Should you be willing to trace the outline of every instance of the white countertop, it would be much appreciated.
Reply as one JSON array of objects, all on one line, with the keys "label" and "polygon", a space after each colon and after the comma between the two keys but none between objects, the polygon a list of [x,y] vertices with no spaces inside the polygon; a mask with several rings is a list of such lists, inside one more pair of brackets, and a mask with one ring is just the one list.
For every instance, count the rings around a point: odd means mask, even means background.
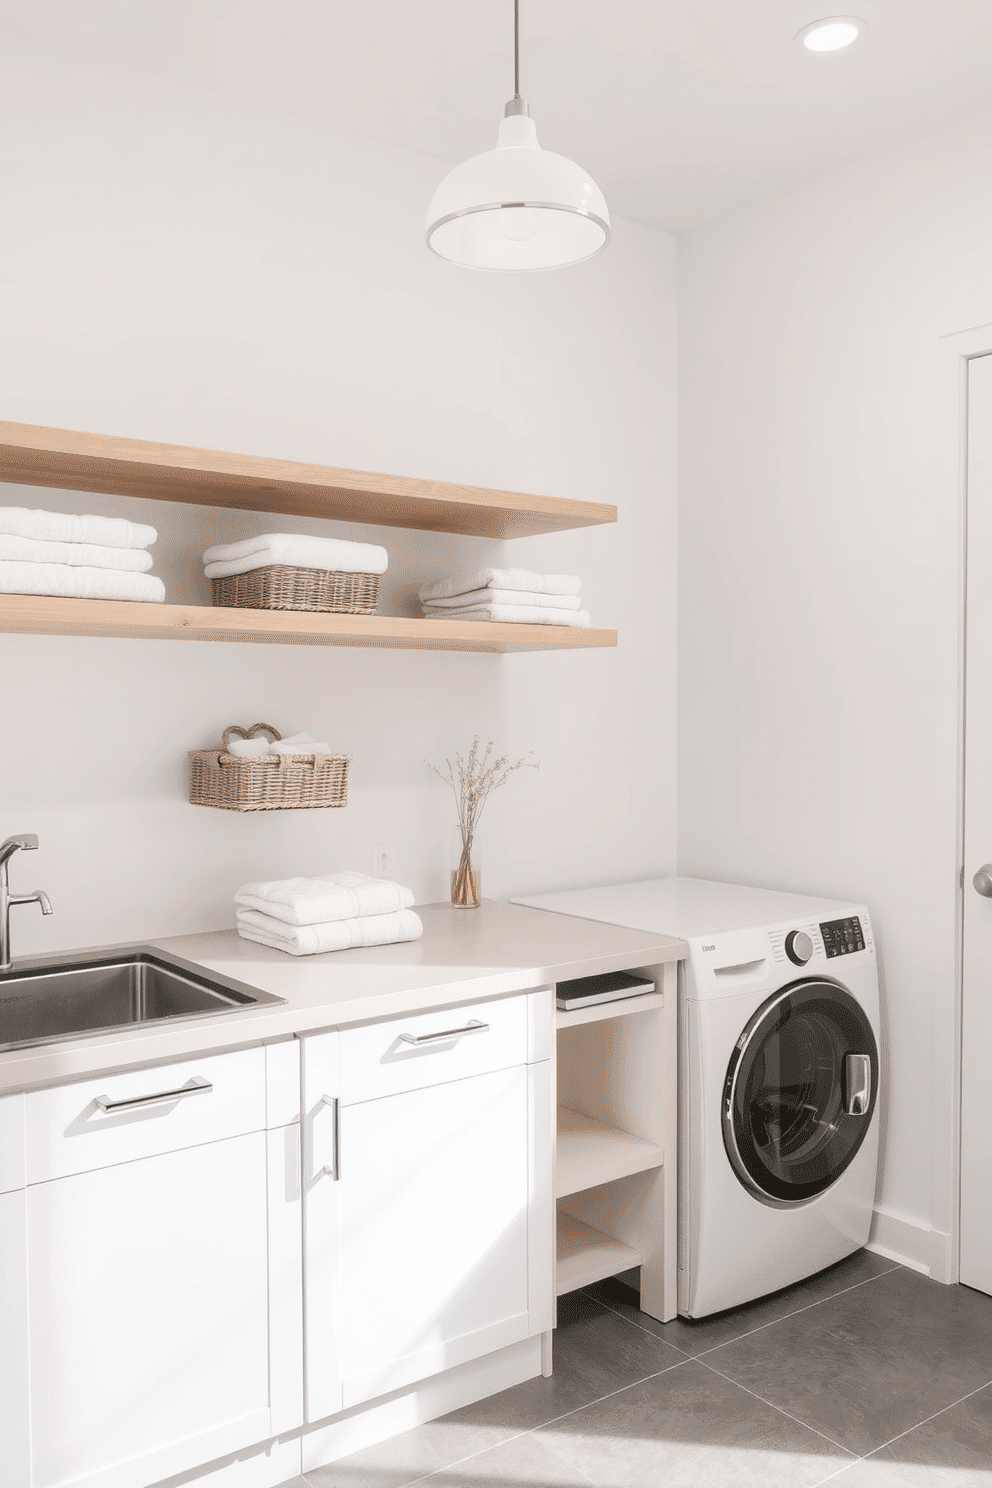
[{"label": "white countertop", "polygon": [[479,909],[457,909],[446,903],[415,907],[425,929],[421,940],[388,946],[297,957],[242,939],[234,929],[144,941],[203,967],[285,999],[285,1004],[270,1004],[181,1021],[135,1025],[122,1031],[0,1053],[0,1095],[108,1071],[277,1040],[308,1030],[334,1028],[519,992],[572,977],[676,961],[688,952],[683,940],[487,899]]}]

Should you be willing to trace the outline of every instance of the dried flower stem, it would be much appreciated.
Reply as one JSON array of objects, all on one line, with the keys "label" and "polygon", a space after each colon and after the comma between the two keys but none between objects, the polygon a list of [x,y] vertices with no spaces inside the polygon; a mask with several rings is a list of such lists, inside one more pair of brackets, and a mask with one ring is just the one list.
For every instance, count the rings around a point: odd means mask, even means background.
[{"label": "dried flower stem", "polygon": [[506,755],[493,758],[493,741],[489,741],[482,753],[480,737],[475,735],[467,759],[456,753],[453,758],[445,761],[445,772],[427,762],[436,775],[453,789],[463,842],[473,837],[489,794],[504,785],[512,772],[522,767],[539,768],[539,763],[525,756],[512,762]]},{"label": "dried flower stem", "polygon": [[494,741],[489,741],[482,752],[480,737],[476,734],[466,758],[457,753],[445,762],[445,771],[427,762],[438,778],[451,786],[456,801],[462,844],[462,852],[452,885],[452,901],[455,905],[477,907],[481,901],[478,873],[470,861],[474,835],[489,795],[504,784],[514,771],[523,767],[539,768],[539,763],[525,756],[512,762],[508,756],[493,757]]}]

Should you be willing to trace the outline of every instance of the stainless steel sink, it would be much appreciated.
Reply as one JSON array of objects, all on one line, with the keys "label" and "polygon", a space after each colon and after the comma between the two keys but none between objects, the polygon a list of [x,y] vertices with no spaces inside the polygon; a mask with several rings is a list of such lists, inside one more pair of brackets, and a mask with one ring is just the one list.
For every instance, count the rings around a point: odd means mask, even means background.
[{"label": "stainless steel sink", "polygon": [[162,1020],[179,1020],[233,1012],[251,1006],[286,1003],[284,999],[203,969],[155,948],[140,946],[92,952],[76,957],[49,957],[23,962],[0,976],[0,1051],[35,1044],[45,1044]]}]

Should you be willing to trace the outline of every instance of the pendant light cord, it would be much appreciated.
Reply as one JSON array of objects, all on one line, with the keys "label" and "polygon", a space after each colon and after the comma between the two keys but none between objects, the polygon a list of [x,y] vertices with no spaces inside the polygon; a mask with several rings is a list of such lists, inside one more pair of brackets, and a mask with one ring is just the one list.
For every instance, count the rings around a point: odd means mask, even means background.
[{"label": "pendant light cord", "polygon": [[507,117],[521,115],[526,116],[530,113],[527,103],[521,98],[519,82],[519,0],[514,0],[514,96],[506,105],[504,112]]}]

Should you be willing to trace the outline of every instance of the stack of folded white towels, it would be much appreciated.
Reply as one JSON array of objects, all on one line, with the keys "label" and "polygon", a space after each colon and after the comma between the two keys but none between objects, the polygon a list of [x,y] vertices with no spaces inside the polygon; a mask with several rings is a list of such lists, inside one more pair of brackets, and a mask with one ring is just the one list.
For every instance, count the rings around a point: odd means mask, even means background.
[{"label": "stack of folded white towels", "polygon": [[166,596],[162,581],[149,573],[153,559],[147,549],[158,539],[155,528],[121,519],[90,515],[77,515],[13,507],[0,507],[0,593],[42,595],[90,599],[162,602]]},{"label": "stack of folded white towels", "polygon": [[423,586],[419,592],[423,615],[434,618],[579,626],[589,626],[589,613],[581,607],[579,577],[566,574],[543,574],[528,570],[487,568],[473,574],[454,576]]},{"label": "stack of folded white towels", "polygon": [[227,746],[227,752],[237,757],[250,758],[270,757],[276,755],[328,755],[336,752],[325,741],[315,741],[307,731],[273,741],[259,737],[247,739],[232,739]]},{"label": "stack of folded white towels", "polygon": [[204,552],[205,576],[212,579],[230,577],[277,564],[336,572],[382,574],[388,567],[387,549],[376,545],[284,533],[269,533],[227,544],[213,546]]},{"label": "stack of folded white towels", "polygon": [[303,955],[418,940],[424,927],[412,908],[414,893],[398,883],[351,871],[317,877],[246,883],[235,894],[238,933],[243,937],[295,955]]}]

